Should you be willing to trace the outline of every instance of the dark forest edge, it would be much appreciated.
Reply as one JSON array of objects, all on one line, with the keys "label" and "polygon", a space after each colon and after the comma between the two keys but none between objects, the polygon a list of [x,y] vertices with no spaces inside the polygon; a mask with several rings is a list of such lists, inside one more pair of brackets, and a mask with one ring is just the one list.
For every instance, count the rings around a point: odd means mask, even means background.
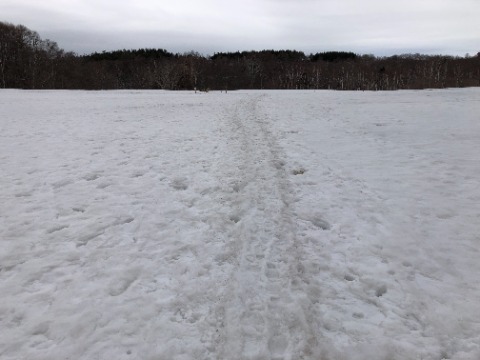
[{"label": "dark forest edge", "polygon": [[216,53],[212,56],[204,56],[195,52],[174,54],[162,49],[121,50],[97,53],[82,56],[60,49],[54,41],[41,39],[38,33],[23,26],[0,22],[0,88],[46,89],[157,89],[180,90],[283,89],[387,90],[462,87],[480,86],[480,53],[474,56],[457,57],[441,55],[404,54],[387,57],[376,57],[372,55],[359,55],[352,52],[330,51],[307,55],[303,52],[292,50],[270,50]]}]

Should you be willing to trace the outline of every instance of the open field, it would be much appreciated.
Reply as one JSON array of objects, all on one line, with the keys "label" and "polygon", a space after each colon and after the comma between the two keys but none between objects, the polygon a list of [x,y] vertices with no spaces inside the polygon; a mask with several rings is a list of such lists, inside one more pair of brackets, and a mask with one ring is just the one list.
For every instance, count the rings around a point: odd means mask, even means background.
[{"label": "open field", "polygon": [[480,359],[480,89],[463,89],[391,92],[251,91],[198,93],[151,91],[0,91],[0,359],[335,359],[382,360],[409,359]]}]

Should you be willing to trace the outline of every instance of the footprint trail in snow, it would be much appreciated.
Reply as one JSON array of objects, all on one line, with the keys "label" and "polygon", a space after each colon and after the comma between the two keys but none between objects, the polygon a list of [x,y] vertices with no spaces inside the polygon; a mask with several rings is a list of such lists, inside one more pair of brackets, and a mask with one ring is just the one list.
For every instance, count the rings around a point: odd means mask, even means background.
[{"label": "footprint trail in snow", "polygon": [[234,184],[230,194],[222,194],[222,198],[227,199],[235,229],[229,242],[234,252],[229,260],[232,264],[231,276],[214,313],[222,315],[222,323],[218,343],[221,358],[256,359],[268,358],[275,359],[296,358],[310,354],[317,340],[309,322],[307,305],[300,300],[298,294],[304,294],[304,282],[299,271],[299,253],[292,210],[293,197],[284,163],[285,155],[277,142],[276,135],[271,132],[271,119],[260,109],[261,97],[253,96],[241,100],[222,121],[221,126],[230,140],[219,167],[223,182]]}]

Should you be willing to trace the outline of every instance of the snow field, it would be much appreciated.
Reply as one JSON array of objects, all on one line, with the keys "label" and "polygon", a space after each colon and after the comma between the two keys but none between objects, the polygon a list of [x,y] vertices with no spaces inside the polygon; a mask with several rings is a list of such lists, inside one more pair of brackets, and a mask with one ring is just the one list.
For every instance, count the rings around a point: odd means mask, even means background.
[{"label": "snow field", "polygon": [[383,92],[241,91],[226,94],[152,91],[68,92],[0,91],[0,329],[0,359],[378,359],[479,359],[480,355],[480,296],[479,276],[480,172],[480,92],[477,88],[456,90]]}]

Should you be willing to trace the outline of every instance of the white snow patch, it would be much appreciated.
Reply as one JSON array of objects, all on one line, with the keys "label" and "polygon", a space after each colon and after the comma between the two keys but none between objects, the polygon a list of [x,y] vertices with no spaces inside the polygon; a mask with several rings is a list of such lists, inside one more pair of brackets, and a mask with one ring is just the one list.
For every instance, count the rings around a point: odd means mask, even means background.
[{"label": "white snow patch", "polygon": [[480,89],[453,89],[429,91],[369,92],[291,91],[239,91],[226,94],[152,91],[0,91],[0,359],[360,359],[480,359],[480,247],[480,121]]}]

